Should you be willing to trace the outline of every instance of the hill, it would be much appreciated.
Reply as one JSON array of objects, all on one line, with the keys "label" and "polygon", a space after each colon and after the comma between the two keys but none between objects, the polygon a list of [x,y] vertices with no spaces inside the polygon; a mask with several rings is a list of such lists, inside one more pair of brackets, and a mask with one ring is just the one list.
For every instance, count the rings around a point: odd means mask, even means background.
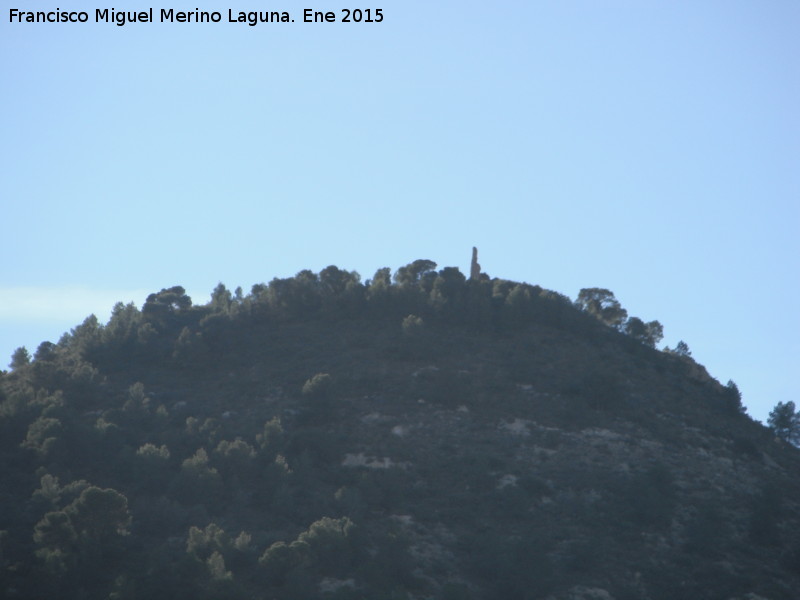
[{"label": "hill", "polygon": [[21,348],[0,378],[0,586],[7,598],[221,598],[663,600],[678,598],[792,600],[800,587],[800,453],[744,414],[735,384],[721,385],[683,349],[656,351],[662,326],[629,317],[607,289],[584,289],[576,302],[537,286],[490,278],[476,270],[468,280],[457,270],[420,259],[395,271],[383,268],[363,284],[358,274],[333,267],[232,292],[220,283],[208,304],[196,307],[179,285],[150,295],[142,307],[118,304],[106,325],[91,316],[56,343],[43,342],[32,358]]}]

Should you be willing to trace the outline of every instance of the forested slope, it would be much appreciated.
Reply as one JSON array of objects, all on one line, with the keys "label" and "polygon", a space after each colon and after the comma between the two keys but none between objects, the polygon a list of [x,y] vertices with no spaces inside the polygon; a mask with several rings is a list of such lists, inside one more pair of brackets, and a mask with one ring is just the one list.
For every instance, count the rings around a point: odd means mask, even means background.
[{"label": "forested slope", "polygon": [[477,274],[468,280],[457,270],[420,259],[395,271],[381,269],[368,281],[335,267],[253,286],[249,294],[218,286],[207,305],[194,305],[179,285],[150,295],[142,307],[118,304],[106,325],[91,316],[56,343],[43,342],[31,357],[21,348],[0,378],[0,587],[7,598],[325,598],[670,599],[795,598],[800,585],[799,453],[743,414],[736,384],[721,385],[682,348],[657,350],[662,325],[629,317],[607,289],[583,289],[575,303],[557,292]]}]

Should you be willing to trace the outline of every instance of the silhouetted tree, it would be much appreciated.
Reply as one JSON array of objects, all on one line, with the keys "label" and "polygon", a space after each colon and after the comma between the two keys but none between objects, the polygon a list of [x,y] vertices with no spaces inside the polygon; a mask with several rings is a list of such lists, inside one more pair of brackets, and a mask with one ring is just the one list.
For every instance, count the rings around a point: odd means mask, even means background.
[{"label": "silhouetted tree", "polygon": [[594,316],[604,323],[615,328],[619,328],[623,323],[627,316],[627,312],[616,299],[610,290],[601,288],[585,288],[580,290],[576,303],[579,308]]},{"label": "silhouetted tree", "polygon": [[173,481],[173,490],[178,499],[185,504],[196,504],[201,503],[212,508],[220,499],[223,489],[222,480],[216,468],[210,466],[208,455],[205,449],[201,448],[191,457],[182,462],[180,474]]},{"label": "silhouetted tree", "polygon": [[322,270],[319,274],[319,280],[321,289],[323,294],[329,296],[337,296],[344,293],[349,282],[357,282],[361,279],[358,274],[354,272],[350,272],[342,270],[335,266],[331,265]]},{"label": "silhouetted tree", "polygon": [[403,335],[407,338],[412,339],[418,337],[424,328],[424,323],[423,319],[415,315],[409,315],[403,319],[401,327],[402,327]]},{"label": "silhouetted tree", "polygon": [[336,573],[348,566],[353,556],[353,550],[352,545],[355,526],[348,517],[337,519],[325,517],[311,524],[308,530],[298,536],[297,541],[308,545],[309,557],[324,572]]},{"label": "silhouetted tree", "polygon": [[225,562],[221,553],[215,550],[206,562],[210,575],[213,580],[228,580],[232,579],[232,573],[226,570]]},{"label": "silhouetted tree", "polygon": [[419,259],[398,269],[394,276],[395,282],[402,286],[405,285],[412,285],[420,283],[421,279],[427,274],[433,273],[437,265],[435,262],[425,259]]},{"label": "silhouetted tree", "polygon": [[9,365],[12,370],[17,370],[29,364],[30,362],[30,355],[27,349],[23,346],[16,349],[13,353],[11,358],[11,362]]},{"label": "silhouetted tree", "polygon": [[56,349],[56,345],[48,341],[43,341],[38,347],[34,355],[34,361],[46,361],[55,359]]},{"label": "silhouetted tree", "polygon": [[33,537],[34,541],[38,547],[36,555],[44,561],[46,570],[52,574],[60,575],[73,566],[76,559],[74,551],[78,536],[68,514],[63,511],[52,511],[45,514],[35,527]]},{"label": "silhouetted tree", "polygon": [[134,303],[125,304],[119,302],[113,307],[111,316],[107,324],[103,330],[102,336],[107,348],[112,349],[116,349],[135,339],[137,331],[142,319],[142,314]]},{"label": "silhouetted tree", "polygon": [[631,317],[624,323],[623,332],[632,337],[651,347],[655,347],[658,342],[663,338],[663,326],[657,321],[653,321],[645,323],[637,317]]},{"label": "silhouetted tree", "polygon": [[783,440],[796,445],[800,445],[800,414],[797,413],[794,401],[789,401],[785,403],[779,402],[769,414],[768,423],[769,427],[773,430],[776,436]]},{"label": "silhouetted tree", "polygon": [[[82,324],[72,329],[71,333],[62,338],[66,340],[68,346],[84,358],[101,344],[103,327],[100,325],[96,316],[92,314],[84,320]],[[60,340],[59,345],[62,345]]]},{"label": "silhouetted tree", "polygon": [[142,309],[142,315],[149,320],[158,324],[164,324],[168,321],[170,317],[182,311],[188,310],[192,305],[192,299],[185,293],[185,289],[181,286],[172,286],[174,287],[163,289],[157,293],[153,293],[148,296]]},{"label": "silhouetted tree", "polygon": [[672,351],[675,354],[679,356],[688,358],[691,357],[691,352],[687,344],[682,340],[680,340]]},{"label": "silhouetted tree", "polygon": [[221,281],[212,292],[210,305],[213,311],[229,314],[233,302],[233,298],[231,293]]},{"label": "silhouetted tree", "polygon": [[440,310],[447,308],[450,317],[457,317],[463,307],[463,296],[466,290],[466,277],[455,267],[444,267],[438,274],[434,280],[430,299],[433,306]]},{"label": "silhouetted tree", "polygon": [[391,286],[391,269],[388,267],[384,267],[377,270],[372,279],[367,281],[370,293],[380,289],[385,290]]},{"label": "silhouetted tree", "polygon": [[92,486],[83,490],[79,498],[65,509],[78,535],[86,538],[91,543],[101,542],[111,537],[122,535],[127,535],[131,521],[131,517],[128,511],[128,502],[126,497],[113,489],[102,489],[98,487]]},{"label": "silhouetted tree", "polygon": [[203,529],[196,526],[191,527],[188,534],[187,547],[186,552],[201,560],[205,560],[215,552],[224,552],[228,551],[231,545],[230,536],[218,524],[211,522]]},{"label": "silhouetted tree", "polygon": [[32,422],[28,428],[26,439],[21,443],[22,447],[31,449],[35,451],[42,457],[48,456],[62,433],[62,424],[59,419],[48,417],[40,417]]},{"label": "silhouetted tree", "polygon": [[283,438],[283,428],[279,417],[274,417],[269,421],[265,422],[263,431],[256,436],[256,440],[263,450],[268,452],[277,450]]},{"label": "silhouetted tree", "polygon": [[742,403],[742,394],[737,385],[733,380],[729,380],[726,385],[726,391],[729,407],[734,410],[743,414],[746,410]]}]

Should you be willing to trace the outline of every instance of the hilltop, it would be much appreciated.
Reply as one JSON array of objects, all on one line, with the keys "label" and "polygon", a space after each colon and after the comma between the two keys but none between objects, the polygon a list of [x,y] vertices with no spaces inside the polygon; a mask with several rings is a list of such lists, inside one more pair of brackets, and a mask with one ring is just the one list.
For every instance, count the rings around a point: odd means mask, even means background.
[{"label": "hilltop", "polygon": [[0,587],[8,598],[420,599],[643,600],[792,600],[800,586],[800,453],[744,414],[736,385],[717,382],[684,346],[658,351],[662,325],[629,316],[608,289],[583,289],[576,302],[539,286],[491,278],[474,265],[468,279],[458,269],[419,259],[395,271],[380,269],[368,280],[335,266],[232,291],[219,284],[206,305],[194,305],[180,285],[151,294],[142,306],[117,304],[106,325],[91,316],[56,343],[43,342],[31,357],[21,348],[0,378]]}]

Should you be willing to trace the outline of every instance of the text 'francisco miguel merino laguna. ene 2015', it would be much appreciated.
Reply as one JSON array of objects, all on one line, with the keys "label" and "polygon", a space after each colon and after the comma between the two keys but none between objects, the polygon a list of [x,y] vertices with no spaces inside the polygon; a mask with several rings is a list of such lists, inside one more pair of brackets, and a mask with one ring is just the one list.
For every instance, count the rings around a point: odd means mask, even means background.
[{"label": "text 'francisco miguel merino laguna. ene 2015'", "polygon": [[[113,8],[98,9],[94,11],[94,22],[114,23],[118,26],[123,26],[129,23],[152,23],[158,21],[164,23],[219,23],[223,21],[223,14],[218,11],[202,11],[198,9],[191,11],[180,11],[170,8],[161,8],[156,14],[153,8],[140,11],[118,11]],[[85,23],[90,21],[90,13],[85,11],[70,11],[57,9],[53,11],[22,11],[13,7],[9,12],[9,22],[24,23]],[[261,23],[284,23],[294,21],[287,11],[236,11],[228,8],[226,23],[245,23],[251,27]]]}]

